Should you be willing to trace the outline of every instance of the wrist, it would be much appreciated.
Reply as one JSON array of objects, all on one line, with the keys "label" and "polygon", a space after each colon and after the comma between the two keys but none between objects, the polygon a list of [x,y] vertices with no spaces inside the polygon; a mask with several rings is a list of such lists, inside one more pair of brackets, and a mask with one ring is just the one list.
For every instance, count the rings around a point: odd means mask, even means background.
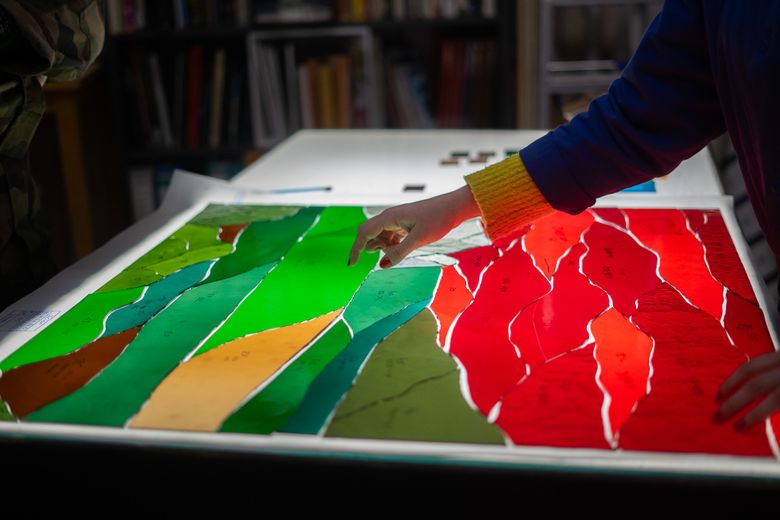
[{"label": "wrist", "polygon": [[457,224],[468,219],[478,217],[481,215],[479,207],[473,196],[470,186],[467,184],[453,192],[452,191],[454,208],[457,208],[456,213]]}]

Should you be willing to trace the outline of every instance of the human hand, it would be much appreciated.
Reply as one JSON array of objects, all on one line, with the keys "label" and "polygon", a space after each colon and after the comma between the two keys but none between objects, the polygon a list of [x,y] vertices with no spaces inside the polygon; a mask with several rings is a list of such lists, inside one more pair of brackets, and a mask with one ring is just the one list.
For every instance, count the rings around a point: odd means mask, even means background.
[{"label": "human hand", "polygon": [[350,252],[348,266],[356,263],[362,250],[373,251],[381,248],[386,253],[379,266],[385,268],[396,265],[415,249],[440,239],[452,229],[468,218],[479,216],[480,212],[468,185],[448,193],[417,202],[399,205],[388,209],[366,221],[358,228],[358,232]]},{"label": "human hand", "polygon": [[780,352],[772,352],[753,359],[740,366],[721,386],[717,398],[722,403],[719,410],[712,419],[716,422],[721,423],[726,421],[749,404],[757,401],[763,397],[762,401],[733,426],[737,430],[744,430],[774,414],[780,410]]}]

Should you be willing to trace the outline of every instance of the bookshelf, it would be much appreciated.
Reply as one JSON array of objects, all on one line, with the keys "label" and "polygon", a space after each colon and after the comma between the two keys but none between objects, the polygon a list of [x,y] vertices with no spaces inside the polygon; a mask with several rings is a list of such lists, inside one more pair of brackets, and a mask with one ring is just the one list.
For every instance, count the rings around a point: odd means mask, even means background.
[{"label": "bookshelf", "polygon": [[567,119],[566,112],[584,111],[591,99],[606,91],[611,83],[617,78],[641,39],[645,30],[662,6],[660,0],[540,0],[539,10],[538,115],[537,125],[542,128],[555,126]]},{"label": "bookshelf", "polygon": [[[299,128],[516,128],[515,2],[511,0],[323,0],[312,1],[222,0],[106,0],[107,36],[103,54],[110,80],[121,170],[127,175],[136,219],[156,207],[175,166],[228,178],[243,165],[246,155],[258,156]],[[296,96],[287,79],[315,65],[344,68],[343,56],[350,57],[349,117],[340,115],[338,92],[331,93],[334,117],[304,119],[300,93]],[[276,84],[267,85],[268,64],[276,60]],[[356,87],[354,64],[356,55],[361,63],[363,83]],[[261,131],[269,126],[268,114],[277,121],[273,132]],[[258,59],[258,49],[265,49],[264,59]]]}]

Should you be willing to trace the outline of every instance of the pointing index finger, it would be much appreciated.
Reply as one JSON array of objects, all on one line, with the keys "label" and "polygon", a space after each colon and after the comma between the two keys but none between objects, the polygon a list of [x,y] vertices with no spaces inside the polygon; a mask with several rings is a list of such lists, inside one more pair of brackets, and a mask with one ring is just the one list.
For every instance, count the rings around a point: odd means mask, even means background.
[{"label": "pointing index finger", "polygon": [[376,220],[377,216],[368,220],[359,226],[357,235],[350,251],[348,266],[354,265],[358,261],[360,254],[367,242],[380,234],[382,230],[382,225]]}]

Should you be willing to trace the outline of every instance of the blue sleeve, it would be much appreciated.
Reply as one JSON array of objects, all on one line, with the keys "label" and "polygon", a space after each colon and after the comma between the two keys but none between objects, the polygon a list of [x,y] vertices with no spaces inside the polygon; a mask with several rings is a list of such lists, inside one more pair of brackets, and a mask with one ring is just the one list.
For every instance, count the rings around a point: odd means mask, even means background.
[{"label": "blue sleeve", "polygon": [[593,101],[588,110],[521,150],[520,155],[529,173],[549,203],[557,209],[575,214],[592,205],[596,198],[668,173],[682,161],[694,154],[711,140],[724,132],[725,126],[712,74],[700,2],[677,0],[668,0],[651,24],[620,78],[614,81],[606,94]]}]

